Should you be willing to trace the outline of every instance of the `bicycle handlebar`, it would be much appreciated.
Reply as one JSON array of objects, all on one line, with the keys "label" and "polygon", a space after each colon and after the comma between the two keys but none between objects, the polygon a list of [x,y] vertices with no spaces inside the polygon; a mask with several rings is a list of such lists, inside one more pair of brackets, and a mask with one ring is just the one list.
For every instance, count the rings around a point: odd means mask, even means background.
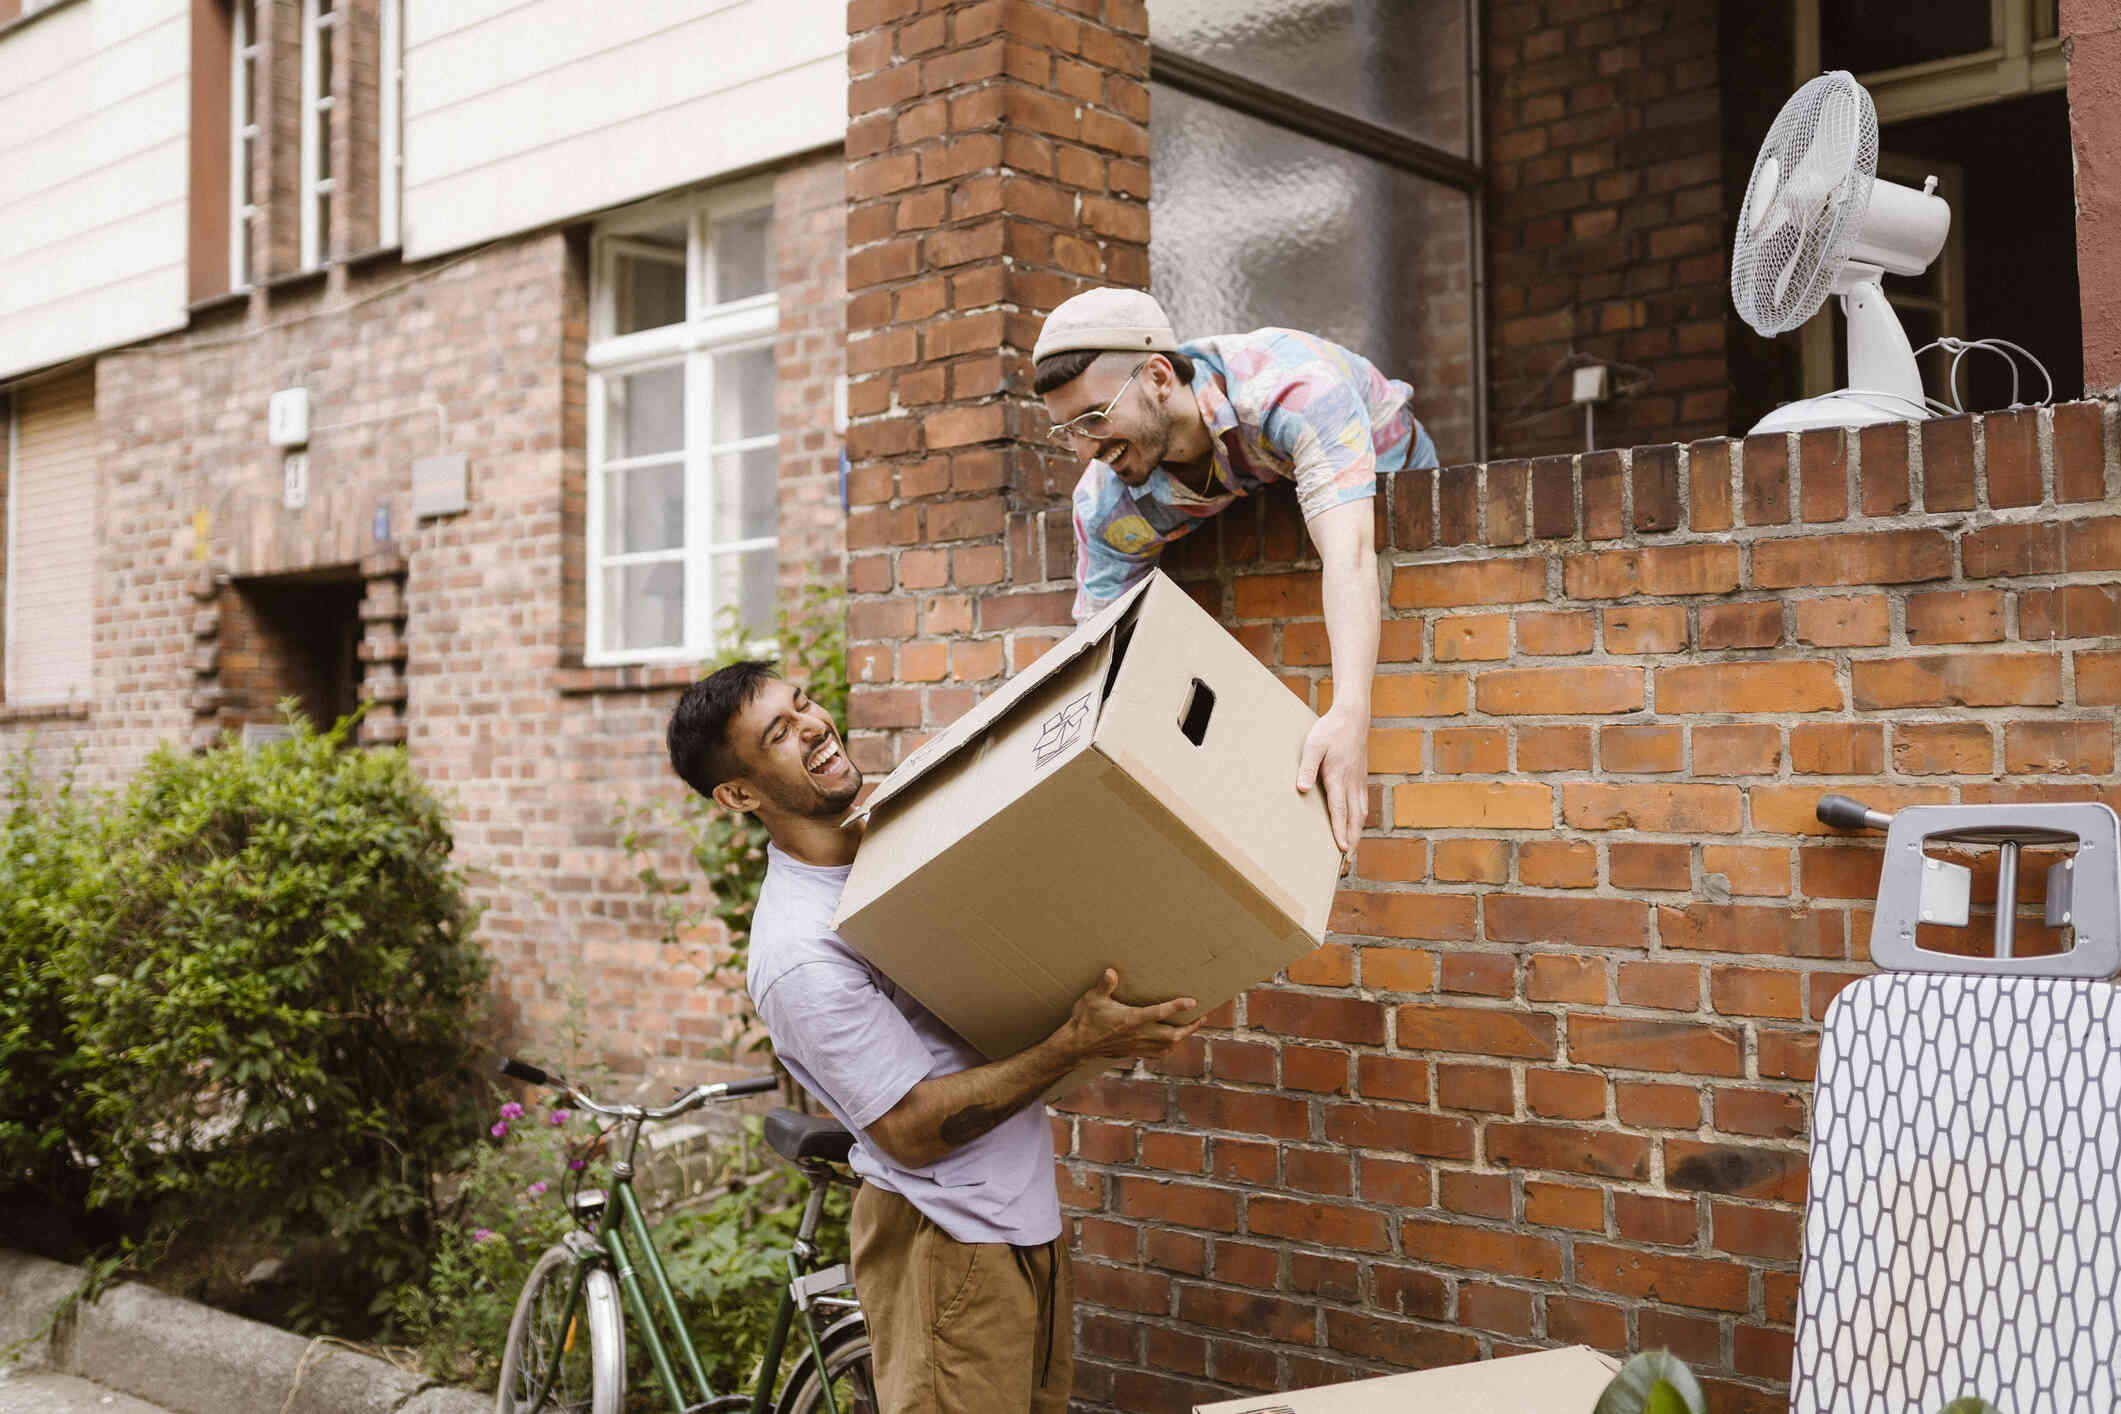
[{"label": "bicycle handlebar", "polygon": [[581,1108],[614,1118],[659,1121],[676,1117],[709,1102],[737,1098],[766,1092],[778,1088],[778,1078],[770,1074],[696,1086],[682,1095],[671,1106],[651,1109],[636,1105],[608,1106],[599,1102],[563,1077],[513,1057],[504,1057],[499,1064],[500,1073],[532,1085],[545,1086],[563,1091]]}]

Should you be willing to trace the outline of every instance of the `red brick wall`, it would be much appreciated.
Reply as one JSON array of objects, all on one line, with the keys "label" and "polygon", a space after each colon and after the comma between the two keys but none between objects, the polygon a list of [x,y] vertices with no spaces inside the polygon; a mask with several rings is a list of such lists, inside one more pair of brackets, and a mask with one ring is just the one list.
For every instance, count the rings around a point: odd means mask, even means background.
[{"label": "red brick wall", "polygon": [[1726,430],[1725,314],[1727,308],[1716,7],[1682,0],[1490,0],[1484,20],[1491,449],[1512,456],[1583,449],[1582,409],[1570,408],[1567,376],[1547,380],[1571,352],[1639,365],[1652,375],[1640,392],[1597,410],[1598,447],[1719,435]]},{"label": "red brick wall", "polygon": [[1028,662],[1066,620],[1074,558],[1067,497],[1080,467],[1044,442],[1045,411],[1030,395],[1029,353],[1043,312],[1089,283],[1147,285],[1147,19],[1139,0],[990,0],[944,11],[909,0],[854,0],[850,7],[847,247],[850,509],[847,526],[852,750],[865,771],[892,765],[910,739],[958,716],[987,685]]},{"label": "red brick wall", "polygon": [[[2094,403],[1887,428],[1452,467],[1388,487],[1387,601],[1372,747],[1377,814],[1319,953],[1224,1010],[1180,1058],[1077,1094],[1054,1119],[1081,1291],[1079,1389],[1089,1407],[1140,1410],[1578,1341],[1617,1351],[1668,1345],[1705,1373],[1719,1414],[1784,1408],[1817,1023],[1833,993],[1864,971],[1880,839],[1831,837],[1811,815],[1819,794],[1843,789],[1888,809],[1910,802],[2092,797],[2121,805],[2113,732],[2121,681],[2121,520],[2104,501],[2121,486],[2121,413]],[[1168,566],[1307,702],[1327,700],[1325,636],[1291,501],[1274,497],[1187,541]]]}]

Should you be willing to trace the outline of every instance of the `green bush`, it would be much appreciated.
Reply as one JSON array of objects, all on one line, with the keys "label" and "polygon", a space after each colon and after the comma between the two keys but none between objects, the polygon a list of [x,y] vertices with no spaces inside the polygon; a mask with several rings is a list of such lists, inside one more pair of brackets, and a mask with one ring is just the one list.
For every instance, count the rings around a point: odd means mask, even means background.
[{"label": "green bush", "polygon": [[94,805],[75,794],[71,767],[50,778],[40,773],[33,749],[10,757],[0,775],[0,1176],[33,1203],[58,1212],[84,1207],[89,1175],[69,1137],[89,1131],[81,1087],[86,1068],[71,1033],[67,992],[58,966],[77,908],[76,893],[95,871],[88,844],[95,831]]},{"label": "green bush", "polygon": [[71,1183],[89,1207],[128,1214],[137,1231],[182,1232],[184,1247],[283,1258],[288,1289],[277,1315],[295,1325],[365,1331],[392,1289],[424,1272],[434,1234],[436,1177],[454,1168],[477,1135],[483,1098],[475,1012],[486,970],[443,808],[415,777],[403,750],[347,750],[348,721],[320,734],[292,716],[293,738],[251,750],[229,743],[200,756],[158,750],[122,794],[92,802],[32,786],[27,762],[9,775],[9,921],[28,920],[0,952],[8,1111],[34,1087],[62,1081],[62,1097],[4,1136],[10,1172],[62,1195]]}]

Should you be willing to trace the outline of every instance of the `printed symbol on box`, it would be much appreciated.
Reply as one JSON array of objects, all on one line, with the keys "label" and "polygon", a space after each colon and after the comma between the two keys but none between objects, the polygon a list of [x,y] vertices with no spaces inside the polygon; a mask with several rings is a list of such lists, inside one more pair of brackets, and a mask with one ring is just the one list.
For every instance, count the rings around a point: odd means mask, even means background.
[{"label": "printed symbol on box", "polygon": [[1092,711],[1094,694],[1087,693],[1061,707],[1045,720],[1038,738],[1034,743],[1035,767],[1042,770],[1077,741]]}]

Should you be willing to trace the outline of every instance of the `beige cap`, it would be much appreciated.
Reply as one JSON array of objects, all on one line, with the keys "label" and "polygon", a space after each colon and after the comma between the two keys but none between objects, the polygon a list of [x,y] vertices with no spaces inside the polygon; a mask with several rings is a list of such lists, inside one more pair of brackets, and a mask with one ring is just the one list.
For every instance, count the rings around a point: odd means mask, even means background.
[{"label": "beige cap", "polygon": [[1123,288],[1103,287],[1084,291],[1060,303],[1045,320],[1032,352],[1034,363],[1058,353],[1085,350],[1175,352],[1178,346],[1170,321],[1156,300],[1144,291]]}]

